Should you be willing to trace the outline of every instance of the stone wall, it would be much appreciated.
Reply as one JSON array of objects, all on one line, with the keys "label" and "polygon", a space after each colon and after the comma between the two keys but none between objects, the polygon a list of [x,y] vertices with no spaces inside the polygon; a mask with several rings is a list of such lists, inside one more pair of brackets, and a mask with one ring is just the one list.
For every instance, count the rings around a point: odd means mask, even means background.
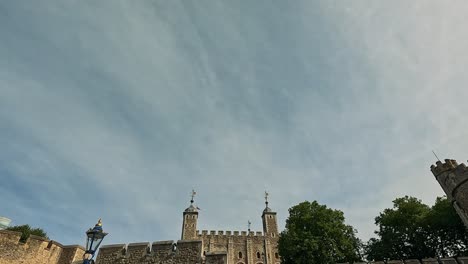
[{"label": "stone wall", "polygon": [[205,264],[226,264],[227,262],[227,252],[218,252],[216,253],[207,253],[205,257]]},{"label": "stone wall", "polygon": [[278,237],[266,237],[262,232],[232,231],[214,231],[202,230],[201,232],[197,230],[197,238],[203,241],[203,254],[207,256],[210,253],[216,253],[225,252],[228,263],[243,263],[247,264],[252,263],[264,263],[265,257],[269,260],[266,262],[275,264],[280,262],[280,258],[277,249],[277,243]]},{"label": "stone wall", "polygon": [[454,207],[466,226],[468,227],[468,168],[464,163],[459,164],[454,160],[449,159],[445,159],[445,163],[440,162],[442,161],[437,161],[436,164],[431,166],[431,170],[437,180],[446,194],[448,199],[451,201]]},{"label": "stone wall", "polygon": [[85,249],[80,246],[64,246],[57,242],[48,240],[44,238],[31,235],[25,243],[20,242],[21,233],[12,231],[0,230],[0,264],[14,264],[18,263],[25,264],[70,264],[77,260],[81,259]]},{"label": "stone wall", "polygon": [[156,263],[161,264],[177,264],[181,263],[200,264],[202,263],[202,241],[198,240],[179,240],[175,245],[173,241],[165,241],[155,242],[151,244],[149,242],[128,244],[128,246],[124,244],[102,246],[99,251],[96,261],[97,264],[113,264],[117,263],[122,264],[152,264]]},{"label": "stone wall", "polygon": [[59,260],[57,264],[68,264],[81,263],[82,261],[85,250],[82,246],[76,245],[71,245],[67,246],[62,246],[62,252],[60,256]]}]

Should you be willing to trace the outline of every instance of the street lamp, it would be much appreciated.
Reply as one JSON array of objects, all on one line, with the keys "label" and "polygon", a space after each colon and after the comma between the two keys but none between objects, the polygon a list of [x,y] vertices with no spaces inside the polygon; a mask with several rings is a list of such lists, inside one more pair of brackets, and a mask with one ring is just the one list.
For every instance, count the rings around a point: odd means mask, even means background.
[{"label": "street lamp", "polygon": [[99,247],[99,246],[104,238],[108,233],[103,232],[101,219],[99,219],[97,224],[96,224],[94,228],[90,228],[86,233],[87,237],[86,250],[84,255],[83,256],[83,264],[94,264],[94,262],[93,258],[95,253]]}]

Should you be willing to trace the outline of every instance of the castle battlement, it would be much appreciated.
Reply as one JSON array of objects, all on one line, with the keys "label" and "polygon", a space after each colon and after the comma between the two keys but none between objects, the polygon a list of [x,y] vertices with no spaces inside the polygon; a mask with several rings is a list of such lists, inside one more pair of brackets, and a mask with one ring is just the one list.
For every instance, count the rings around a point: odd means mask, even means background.
[{"label": "castle battlement", "polygon": [[462,164],[459,165],[456,160],[449,159],[445,159],[445,163],[440,162],[442,161],[438,161],[437,160],[436,165],[431,165],[431,167],[430,167],[432,172],[436,177],[441,173],[443,172],[452,170],[460,166],[463,168],[466,168],[466,165],[462,163]]},{"label": "castle battlement", "polygon": [[180,240],[176,242],[170,240],[168,241],[157,241],[152,243],[148,242],[144,242],[125,244],[120,244],[108,245],[100,247],[100,251],[97,260],[98,264],[129,263],[139,263],[143,262],[160,263],[201,263],[201,258],[202,240]]},{"label": "castle battlement", "polygon": [[468,192],[468,170],[467,166],[463,163],[459,164],[454,160],[450,159],[445,159],[445,163],[440,162],[442,161],[437,161],[436,164],[431,166],[431,170],[437,180],[447,196],[447,197],[452,203],[455,209],[459,215],[462,219],[465,225],[468,227],[468,198],[466,195]]},{"label": "castle battlement", "polygon": [[32,235],[24,242],[20,242],[21,234],[22,233],[13,231],[0,230],[0,254],[3,258],[0,258],[0,264],[13,263],[19,259],[21,259],[23,264],[34,263],[51,263],[66,264],[71,263],[74,261],[82,259],[82,256],[85,250],[82,246],[74,245],[64,246],[58,242],[41,237]]},{"label": "castle battlement", "polygon": [[207,231],[209,230],[202,230],[200,233],[200,230],[196,230],[196,233],[197,237],[228,237],[232,236],[239,237],[247,237],[249,236],[262,237],[264,236],[263,232],[259,231],[227,231],[219,230],[217,231],[213,230]]},{"label": "castle battlement", "polygon": [[448,198],[452,200],[455,195],[455,193],[462,184],[468,181],[468,170],[467,166],[463,163],[459,164],[454,160],[449,159],[445,159],[445,163],[440,162],[442,161],[437,161],[436,164],[431,166],[431,170],[434,175],[446,193]]},{"label": "castle battlement", "polygon": [[181,240],[175,242],[171,240],[165,241],[132,243],[128,244],[107,245],[100,247],[99,254],[96,260],[97,264],[134,264],[147,263],[170,264],[213,264],[232,263],[255,264],[279,264],[280,260],[277,247],[278,236],[279,236],[277,224],[276,213],[269,208],[266,199],[264,213],[262,216],[263,232],[257,231],[253,231],[197,230],[197,225],[199,217],[198,207],[194,206],[194,197],[196,193],[192,190],[192,195],[189,207],[184,210],[182,214],[183,218]]}]

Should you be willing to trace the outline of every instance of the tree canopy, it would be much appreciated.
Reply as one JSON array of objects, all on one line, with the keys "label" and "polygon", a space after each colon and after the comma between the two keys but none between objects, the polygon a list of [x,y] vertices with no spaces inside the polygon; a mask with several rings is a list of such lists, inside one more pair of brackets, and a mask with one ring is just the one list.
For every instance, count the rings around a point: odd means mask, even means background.
[{"label": "tree canopy", "polygon": [[354,228],[344,223],[345,219],[342,211],[331,209],[324,205],[321,205],[315,201],[311,202],[305,201],[289,209],[289,216],[286,222],[286,229],[281,233],[278,244],[279,253],[281,256],[283,264],[313,264],[317,263],[321,264],[343,262],[353,262],[360,259],[359,251],[360,243],[355,234],[356,232]]},{"label": "tree canopy", "polygon": [[6,230],[21,232],[22,234],[20,238],[20,242],[26,242],[30,235],[33,235],[46,238],[48,239],[46,232],[43,229],[39,228],[32,228],[28,225],[18,225],[20,226],[15,226],[7,227]]},{"label": "tree canopy", "polygon": [[446,198],[438,197],[434,205],[430,207],[417,198],[406,196],[393,200],[393,208],[387,208],[375,218],[375,222],[378,227],[376,232],[377,238],[370,239],[364,248],[368,260],[401,259],[418,259],[441,256],[440,257],[465,255],[467,252],[467,242],[468,234],[461,220],[450,203]]}]

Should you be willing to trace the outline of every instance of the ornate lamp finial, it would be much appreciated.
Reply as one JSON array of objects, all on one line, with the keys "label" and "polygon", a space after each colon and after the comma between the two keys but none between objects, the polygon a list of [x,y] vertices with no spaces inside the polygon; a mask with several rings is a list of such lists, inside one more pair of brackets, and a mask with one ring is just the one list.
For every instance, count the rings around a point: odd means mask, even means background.
[{"label": "ornate lamp finial", "polygon": [[102,219],[100,218],[95,226],[103,227],[102,226]]}]

